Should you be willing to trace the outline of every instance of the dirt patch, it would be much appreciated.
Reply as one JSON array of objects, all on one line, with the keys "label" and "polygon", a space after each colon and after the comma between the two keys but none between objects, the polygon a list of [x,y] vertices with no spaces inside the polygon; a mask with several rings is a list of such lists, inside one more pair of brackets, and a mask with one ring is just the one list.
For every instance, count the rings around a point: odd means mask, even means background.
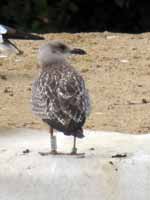
[{"label": "dirt patch", "polygon": [[41,121],[41,120],[32,115],[30,102],[32,81],[36,73],[36,54],[39,46],[44,42],[55,39],[63,40],[68,44],[86,50],[88,54],[84,56],[78,56],[69,58],[73,66],[81,73],[85,80],[91,97],[92,105],[91,115],[84,126],[89,129],[138,133],[143,133],[150,132],[150,50],[150,33],[140,34],[141,35],[124,34],[120,34],[104,32],[105,33],[63,34],[48,34],[44,35],[46,41],[15,41],[19,48],[24,51],[24,55],[18,56],[14,55],[8,58],[0,58],[0,127],[4,128],[13,127],[20,127],[41,128],[46,127]]}]

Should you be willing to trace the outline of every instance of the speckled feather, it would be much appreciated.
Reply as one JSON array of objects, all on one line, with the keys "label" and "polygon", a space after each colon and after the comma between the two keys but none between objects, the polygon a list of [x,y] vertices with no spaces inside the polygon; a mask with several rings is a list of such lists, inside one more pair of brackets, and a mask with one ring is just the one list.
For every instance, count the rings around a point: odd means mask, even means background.
[{"label": "speckled feather", "polygon": [[82,127],[89,112],[90,106],[88,93],[85,87],[84,81],[80,75],[75,70],[75,69],[65,62],[61,64],[57,63],[48,65],[43,68],[38,78],[34,81],[32,89],[32,109],[34,114],[40,117],[51,126],[54,128],[67,134],[68,133],[77,131],[82,129]]}]

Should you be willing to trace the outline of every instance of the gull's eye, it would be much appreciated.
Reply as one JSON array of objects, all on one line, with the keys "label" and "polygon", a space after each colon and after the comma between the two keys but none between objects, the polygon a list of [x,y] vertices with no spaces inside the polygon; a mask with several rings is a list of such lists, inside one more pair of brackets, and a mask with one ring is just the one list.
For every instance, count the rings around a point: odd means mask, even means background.
[{"label": "gull's eye", "polygon": [[63,44],[59,44],[59,48],[63,51],[67,49],[65,45]]}]

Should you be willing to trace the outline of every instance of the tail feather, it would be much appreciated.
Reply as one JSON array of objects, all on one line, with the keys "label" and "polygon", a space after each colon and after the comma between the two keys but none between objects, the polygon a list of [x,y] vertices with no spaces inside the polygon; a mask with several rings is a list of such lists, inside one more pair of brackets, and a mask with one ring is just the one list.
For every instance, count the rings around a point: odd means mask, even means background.
[{"label": "tail feather", "polygon": [[67,131],[62,133],[64,133],[64,135],[71,136],[69,135],[75,136],[79,138],[83,138],[84,137],[83,133],[83,129],[81,129],[83,128],[79,129],[75,131],[69,132],[71,131],[67,132]]}]

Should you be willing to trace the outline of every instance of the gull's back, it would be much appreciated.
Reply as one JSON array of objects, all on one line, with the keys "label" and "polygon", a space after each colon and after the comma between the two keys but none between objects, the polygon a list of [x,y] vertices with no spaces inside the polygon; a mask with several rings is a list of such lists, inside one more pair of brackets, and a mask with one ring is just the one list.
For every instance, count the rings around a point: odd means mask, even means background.
[{"label": "gull's back", "polygon": [[37,79],[33,84],[32,93],[32,106],[33,113],[39,116],[51,126],[56,129],[60,131],[66,132],[70,132],[75,131],[82,128],[89,110],[89,98],[88,93],[85,87],[84,81],[80,75],[67,63],[57,64],[52,64],[44,68]]}]

